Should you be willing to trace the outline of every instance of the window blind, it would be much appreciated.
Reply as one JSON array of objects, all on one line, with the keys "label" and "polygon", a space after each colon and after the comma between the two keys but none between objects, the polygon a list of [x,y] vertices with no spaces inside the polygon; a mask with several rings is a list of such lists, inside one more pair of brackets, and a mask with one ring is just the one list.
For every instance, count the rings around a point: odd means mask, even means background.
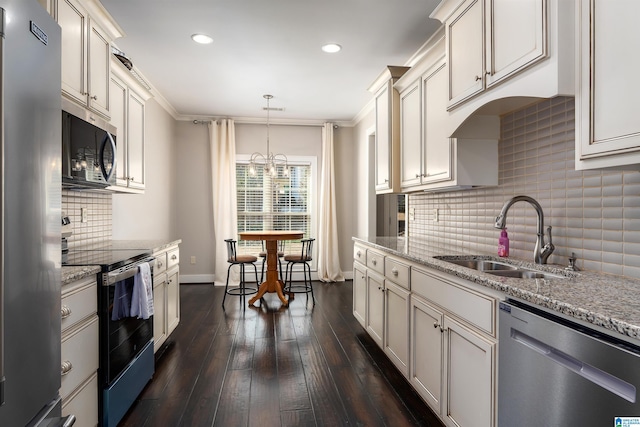
[{"label": "window blind", "polygon": [[[286,230],[293,230],[302,232],[305,238],[310,237],[311,225],[311,164],[302,162],[289,162],[289,176],[284,176],[284,166],[277,166],[276,173],[273,177],[257,166],[255,175],[249,174],[249,162],[239,161],[236,164],[237,210],[238,233],[245,231]],[[258,241],[238,241],[238,254],[256,254],[262,250],[262,243]],[[285,241],[286,252],[294,252],[300,249],[299,241]]]}]

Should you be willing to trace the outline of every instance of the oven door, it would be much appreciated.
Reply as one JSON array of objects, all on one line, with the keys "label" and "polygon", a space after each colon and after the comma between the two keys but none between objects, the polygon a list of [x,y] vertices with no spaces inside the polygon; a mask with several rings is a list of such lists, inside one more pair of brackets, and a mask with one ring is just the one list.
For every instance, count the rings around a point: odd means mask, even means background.
[{"label": "oven door", "polygon": [[[153,338],[153,316],[145,319],[130,316],[130,311],[134,285],[134,280],[140,262],[112,272],[103,274],[103,285],[100,290],[99,300],[100,320],[100,359],[101,381],[103,386],[108,386],[114,383]],[[150,265],[153,278],[153,262],[146,260]]]}]

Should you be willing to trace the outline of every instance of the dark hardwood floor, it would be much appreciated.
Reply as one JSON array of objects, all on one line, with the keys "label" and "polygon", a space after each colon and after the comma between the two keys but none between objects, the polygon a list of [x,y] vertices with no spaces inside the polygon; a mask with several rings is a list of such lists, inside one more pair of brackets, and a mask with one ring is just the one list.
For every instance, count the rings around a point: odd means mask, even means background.
[{"label": "dark hardwood floor", "polygon": [[332,284],[314,282],[316,305],[299,293],[287,309],[282,307],[275,294],[266,294],[262,307],[253,308],[241,305],[238,297],[227,296],[224,312],[221,307],[223,288],[203,284],[181,285],[181,322],[157,357],[155,374],[118,427],[193,426],[428,426],[443,426],[352,315],[352,281]]}]

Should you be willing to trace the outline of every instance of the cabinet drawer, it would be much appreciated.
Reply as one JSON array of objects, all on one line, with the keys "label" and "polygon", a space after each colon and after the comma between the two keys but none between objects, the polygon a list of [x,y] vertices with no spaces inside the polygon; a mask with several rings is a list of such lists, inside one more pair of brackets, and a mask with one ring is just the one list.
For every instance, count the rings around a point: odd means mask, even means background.
[{"label": "cabinet drawer", "polygon": [[417,269],[411,269],[411,286],[414,293],[433,302],[447,310],[454,315],[467,321],[481,330],[495,337],[495,315],[496,299],[464,288],[456,284],[450,283]]},{"label": "cabinet drawer", "polygon": [[384,256],[382,253],[375,251],[371,249],[367,249],[366,254],[366,264],[368,268],[381,274],[384,275]]},{"label": "cabinet drawer", "polygon": [[167,269],[171,268],[179,264],[179,250],[180,249],[176,248],[167,252]]},{"label": "cabinet drawer", "polygon": [[62,416],[75,415],[76,419],[76,426],[98,426],[98,386],[97,373],[94,373],[91,377],[80,386],[80,388],[67,398],[63,400],[62,407]]},{"label": "cabinet drawer", "polygon": [[97,285],[95,277],[80,281],[71,283],[62,287],[61,314],[61,330],[64,331],[86,318],[97,313]]},{"label": "cabinet drawer", "polygon": [[410,291],[410,267],[407,265],[387,256],[385,259],[384,265],[385,277],[392,281],[394,283]]},{"label": "cabinet drawer", "polygon": [[154,272],[153,270],[154,275],[157,275],[166,271],[167,267],[167,252],[163,252],[155,254],[154,255],[156,259],[155,262]]},{"label": "cabinet drawer", "polygon": [[80,328],[74,329],[62,337],[61,352],[61,356],[62,364],[66,371],[66,374],[62,374],[61,381],[61,395],[64,400],[84,381],[94,373],[98,368],[98,318],[96,315]]},{"label": "cabinet drawer", "polygon": [[363,264],[364,266],[366,263],[366,249],[358,244],[354,244],[354,260],[359,262]]}]

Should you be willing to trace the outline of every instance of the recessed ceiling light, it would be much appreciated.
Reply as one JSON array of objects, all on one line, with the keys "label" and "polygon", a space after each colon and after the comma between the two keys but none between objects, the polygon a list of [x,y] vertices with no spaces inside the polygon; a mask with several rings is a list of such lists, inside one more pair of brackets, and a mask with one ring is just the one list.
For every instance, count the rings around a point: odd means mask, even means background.
[{"label": "recessed ceiling light", "polygon": [[323,44],[322,49],[323,51],[329,53],[335,53],[340,51],[342,47],[338,44],[332,43],[324,45]]},{"label": "recessed ceiling light", "polygon": [[194,42],[201,44],[209,44],[213,42],[213,40],[210,36],[203,34],[193,34],[191,37]]}]

